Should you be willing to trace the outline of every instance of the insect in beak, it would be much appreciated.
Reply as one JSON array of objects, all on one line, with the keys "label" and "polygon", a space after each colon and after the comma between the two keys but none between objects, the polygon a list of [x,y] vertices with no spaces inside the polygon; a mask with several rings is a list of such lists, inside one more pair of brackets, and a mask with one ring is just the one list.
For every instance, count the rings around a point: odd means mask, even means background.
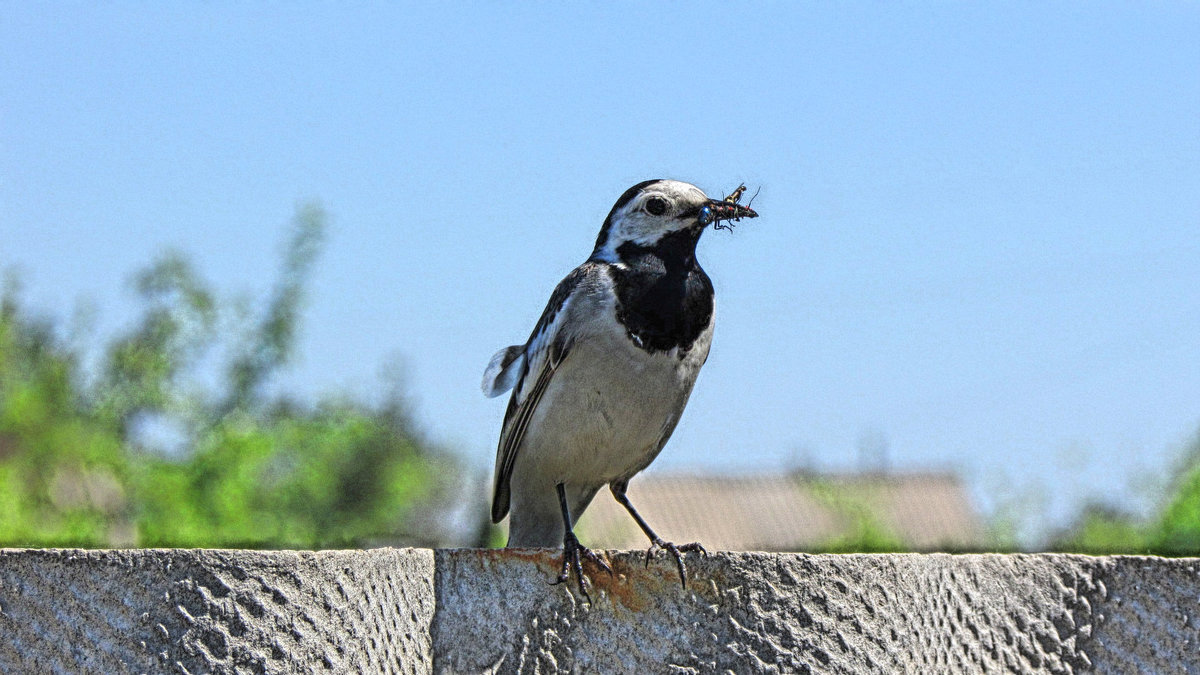
[{"label": "insect in beak", "polygon": [[736,222],[743,218],[755,218],[759,215],[751,208],[736,203],[723,200],[711,200],[700,209],[699,221],[703,227],[713,223],[715,229],[732,229],[732,225],[726,224],[730,221]]}]

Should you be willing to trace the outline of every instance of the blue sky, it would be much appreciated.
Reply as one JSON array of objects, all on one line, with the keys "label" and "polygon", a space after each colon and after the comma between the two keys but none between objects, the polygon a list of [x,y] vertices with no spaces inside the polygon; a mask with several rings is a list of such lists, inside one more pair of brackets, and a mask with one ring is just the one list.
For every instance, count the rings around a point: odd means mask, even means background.
[{"label": "blue sky", "polygon": [[1084,498],[1106,498],[1146,506],[1200,420],[1200,5],[1166,3],[839,3],[551,5],[111,3],[9,4],[0,20],[0,266],[21,270],[29,303],[64,318],[83,300],[95,305],[100,335],[111,334],[133,318],[129,276],[167,246],[182,249],[227,294],[264,290],[273,276],[282,233],[297,204],[316,199],[332,214],[332,226],[306,314],[299,360],[280,385],[304,391],[377,392],[380,367],[402,357],[422,425],[481,470],[489,470],[505,402],[480,396],[479,376],[494,350],[526,338],[555,283],[588,255],[602,218],[625,187],[652,176],[686,179],[719,196],[742,182],[757,190],[760,219],[704,237],[699,254],[718,292],[718,324],[712,354],[680,427],[655,470],[782,470],[803,463],[826,469],[855,469],[861,446],[886,442],[892,467],[961,469],[985,509],[1018,504],[1062,518]]}]

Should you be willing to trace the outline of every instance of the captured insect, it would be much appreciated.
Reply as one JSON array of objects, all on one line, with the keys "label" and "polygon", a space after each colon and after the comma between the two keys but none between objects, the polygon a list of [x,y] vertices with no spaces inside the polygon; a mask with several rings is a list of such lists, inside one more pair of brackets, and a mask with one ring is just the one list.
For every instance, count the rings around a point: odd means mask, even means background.
[{"label": "captured insect", "polygon": [[741,217],[756,217],[757,215],[750,209],[750,205],[757,196],[761,188],[755,192],[747,205],[741,206],[739,202],[746,189],[745,183],[740,183],[738,187],[722,200],[723,205],[717,209],[720,213],[705,214],[708,220],[713,221],[713,227],[718,230],[723,229],[732,231],[734,222],[740,221]]}]

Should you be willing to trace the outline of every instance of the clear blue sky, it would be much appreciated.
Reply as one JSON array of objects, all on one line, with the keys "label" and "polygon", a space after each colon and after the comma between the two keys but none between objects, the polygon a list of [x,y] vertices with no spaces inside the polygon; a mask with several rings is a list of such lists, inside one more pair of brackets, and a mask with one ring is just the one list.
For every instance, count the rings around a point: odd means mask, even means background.
[{"label": "clear blue sky", "polygon": [[281,235],[297,203],[317,199],[332,214],[332,227],[305,318],[300,359],[283,384],[304,391],[378,391],[376,373],[393,354],[403,357],[422,424],[481,470],[490,469],[504,402],[479,395],[480,372],[496,348],[524,340],[558,279],[586,257],[611,202],[630,184],[651,177],[683,178],[718,196],[743,182],[757,190],[760,219],[705,236],[699,254],[718,292],[718,322],[712,354],[679,429],[656,470],[780,470],[804,461],[827,470],[855,468],[859,445],[885,439],[897,468],[954,467],[965,473],[985,509],[1040,493],[1058,519],[1089,496],[1128,500],[1160,482],[1200,420],[1200,5],[1165,3],[906,3],[632,4],[409,4],[7,3],[0,15],[0,266],[22,270],[30,303],[63,318],[84,298],[95,304],[102,336],[132,320],[129,276],[167,246],[183,249],[226,294],[264,290],[274,274]]}]

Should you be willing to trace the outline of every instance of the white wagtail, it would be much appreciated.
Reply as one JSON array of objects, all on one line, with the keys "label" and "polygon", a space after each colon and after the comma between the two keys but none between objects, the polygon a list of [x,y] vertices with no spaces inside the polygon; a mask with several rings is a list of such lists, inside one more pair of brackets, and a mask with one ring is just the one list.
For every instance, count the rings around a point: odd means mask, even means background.
[{"label": "white wagtail", "polygon": [[558,284],[527,343],[502,349],[491,358],[481,386],[489,398],[514,388],[502,426],[496,462],[492,520],[497,523],[511,513],[508,547],[564,547],[560,584],[574,568],[582,594],[587,595],[580,554],[612,574],[607,562],[579,544],[571,528],[600,488],[607,484],[616,500],[625,507],[652,542],[648,556],[657,546],[674,555],[684,588],[687,576],[680,551],[704,551],[698,543],[676,546],[656,536],[625,496],[629,479],[652,463],[674,431],[711,345],[715,291],[696,258],[696,244],[707,225],[758,215],[738,202],[741,188],[724,200],[711,200],[695,185],[672,180],[649,180],[630,187],[616,202],[602,226],[591,256]]}]

